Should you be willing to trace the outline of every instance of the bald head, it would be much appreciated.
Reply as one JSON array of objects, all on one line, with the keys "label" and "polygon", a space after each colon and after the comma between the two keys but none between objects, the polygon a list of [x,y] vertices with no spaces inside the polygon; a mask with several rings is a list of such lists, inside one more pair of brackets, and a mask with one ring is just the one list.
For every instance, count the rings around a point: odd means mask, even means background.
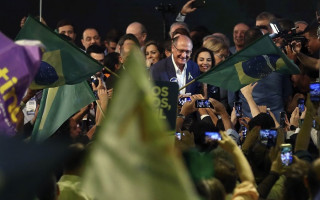
[{"label": "bald head", "polygon": [[130,24],[129,24],[126,30],[126,34],[131,34],[135,35],[135,37],[139,40],[140,46],[144,46],[145,44],[146,39],[147,37],[147,33],[146,29],[143,24],[142,24],[138,22],[134,22]]},{"label": "bald head", "polygon": [[191,40],[188,36],[182,35],[179,36],[174,38],[172,44],[172,49],[171,47],[172,53],[172,54],[175,64],[181,69],[183,69],[185,65],[190,58],[192,51],[193,45]]}]

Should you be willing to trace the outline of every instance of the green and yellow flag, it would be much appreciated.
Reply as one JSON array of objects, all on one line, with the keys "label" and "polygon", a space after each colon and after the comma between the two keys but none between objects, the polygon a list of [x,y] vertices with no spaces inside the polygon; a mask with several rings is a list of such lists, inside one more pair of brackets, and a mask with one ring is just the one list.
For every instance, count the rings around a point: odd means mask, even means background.
[{"label": "green and yellow flag", "polygon": [[151,82],[148,80],[144,65],[144,59],[140,50],[136,48],[131,53],[126,64],[126,70],[121,74],[121,78],[116,86],[114,95],[105,120],[92,146],[85,172],[83,179],[84,183],[84,190],[96,199],[111,199],[115,200],[132,199],[146,200],[181,199],[187,200],[198,199],[186,169],[183,165],[181,160],[176,154],[173,149],[173,144],[174,136],[168,136],[166,127],[158,117],[154,103],[155,98],[152,92]]},{"label": "green and yellow flag", "polygon": [[63,123],[75,113],[85,106],[96,100],[95,99],[94,94],[86,81],[77,84],[71,85],[64,85],[59,87],[51,88],[44,89],[43,92],[39,110],[32,134],[31,139],[32,141],[41,142],[45,140],[51,136]]},{"label": "green and yellow flag", "polygon": [[233,55],[223,62],[212,68],[212,69],[196,78],[196,81],[202,82],[214,85],[232,91],[236,91],[249,84],[259,80],[267,76],[272,72],[277,72],[285,74],[299,74],[300,72],[299,67],[292,62],[273,42],[268,35],[265,35],[248,46],[242,50]]},{"label": "green and yellow flag", "polygon": [[24,25],[18,34],[16,40],[26,39],[33,40],[38,40],[42,42],[45,47],[45,51],[43,55],[40,67],[33,81],[30,86],[31,89],[40,89],[52,87],[55,87],[66,84],[75,84],[87,79],[92,75],[103,68],[103,66],[87,55],[81,50],[73,44],[67,41],[43,24],[31,17],[28,17]]}]

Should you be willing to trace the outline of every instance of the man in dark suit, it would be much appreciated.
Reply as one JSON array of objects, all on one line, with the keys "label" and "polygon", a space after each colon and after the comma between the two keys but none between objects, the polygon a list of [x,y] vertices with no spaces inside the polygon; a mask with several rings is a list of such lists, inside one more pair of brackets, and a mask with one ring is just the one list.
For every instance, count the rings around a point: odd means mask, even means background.
[{"label": "man in dark suit", "polygon": [[[184,35],[181,35],[173,39],[171,48],[172,52],[171,56],[158,62],[152,66],[150,70],[151,78],[155,81],[164,81],[177,82],[180,88],[182,87],[197,77],[200,73],[198,65],[189,59],[192,52],[193,47],[192,42],[190,38]],[[200,84],[198,82],[194,82],[188,86],[184,89],[180,91],[180,94],[187,94],[185,93],[197,94],[200,88]]]}]

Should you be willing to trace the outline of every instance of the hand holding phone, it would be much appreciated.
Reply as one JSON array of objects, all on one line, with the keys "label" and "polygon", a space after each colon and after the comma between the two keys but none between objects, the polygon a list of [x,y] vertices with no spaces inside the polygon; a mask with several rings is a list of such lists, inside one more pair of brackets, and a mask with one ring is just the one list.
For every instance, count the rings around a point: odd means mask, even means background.
[{"label": "hand holding phone", "polygon": [[189,96],[187,97],[183,97],[179,98],[178,103],[178,105],[183,106],[187,101],[191,101],[191,97]]}]

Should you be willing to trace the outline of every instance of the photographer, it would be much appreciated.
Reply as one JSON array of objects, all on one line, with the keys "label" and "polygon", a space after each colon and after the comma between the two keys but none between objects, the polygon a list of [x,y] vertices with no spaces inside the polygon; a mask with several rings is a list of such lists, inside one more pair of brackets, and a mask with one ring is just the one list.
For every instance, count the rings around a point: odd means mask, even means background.
[{"label": "photographer", "polygon": [[[294,41],[291,43],[293,55],[293,61],[296,58],[307,68],[319,70],[320,66],[320,60],[318,59],[319,55],[320,45],[320,40],[319,40],[317,35],[318,23],[311,23],[306,29],[304,35],[306,37],[307,41],[306,46],[310,54],[313,55],[312,57],[305,54],[301,52],[302,45],[301,42]],[[290,51],[291,50],[287,48],[287,50],[289,50]]]}]

